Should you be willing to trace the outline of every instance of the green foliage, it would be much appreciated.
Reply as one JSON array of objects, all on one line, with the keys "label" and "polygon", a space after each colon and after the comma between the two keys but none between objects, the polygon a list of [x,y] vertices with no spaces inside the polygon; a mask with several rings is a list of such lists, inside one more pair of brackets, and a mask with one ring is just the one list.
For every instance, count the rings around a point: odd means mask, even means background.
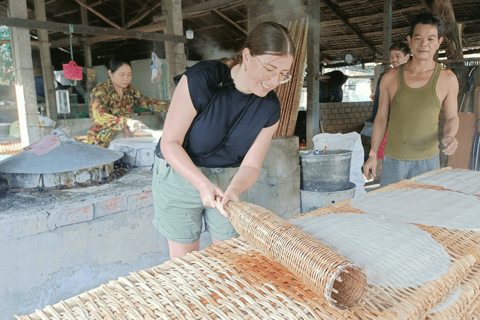
[{"label": "green foliage", "polygon": [[[0,85],[10,85],[14,80],[14,71],[12,55],[11,50],[11,43],[7,43],[0,46]],[[0,26],[0,40],[10,40],[10,31],[9,27],[4,26]]]}]

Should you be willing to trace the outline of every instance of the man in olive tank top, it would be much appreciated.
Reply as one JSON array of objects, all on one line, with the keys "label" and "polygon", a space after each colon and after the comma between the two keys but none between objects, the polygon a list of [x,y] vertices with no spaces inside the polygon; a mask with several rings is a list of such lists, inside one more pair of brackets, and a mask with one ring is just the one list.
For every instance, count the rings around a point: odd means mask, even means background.
[{"label": "man in olive tank top", "polygon": [[380,84],[380,92],[378,112],[374,122],[371,148],[368,159],[363,166],[365,177],[370,180],[376,175],[377,153],[388,126],[388,137],[384,151],[383,169],[380,182],[381,187],[439,168],[438,117],[443,105],[446,119],[444,127],[442,143],[445,147],[443,151],[446,155],[453,155],[459,143],[455,137],[459,124],[457,98],[459,87],[457,78],[453,72],[436,63],[433,58],[443,40],[442,35],[442,20],[429,13],[422,13],[415,18],[411,26],[410,34],[407,38],[412,54],[412,60],[403,65],[389,70],[383,77]]}]

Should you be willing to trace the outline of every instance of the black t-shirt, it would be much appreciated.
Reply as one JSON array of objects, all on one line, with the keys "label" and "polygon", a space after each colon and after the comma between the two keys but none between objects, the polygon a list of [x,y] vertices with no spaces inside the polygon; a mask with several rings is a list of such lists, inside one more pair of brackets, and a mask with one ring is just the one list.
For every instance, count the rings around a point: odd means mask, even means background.
[{"label": "black t-shirt", "polygon": [[[204,61],[196,64],[184,73],[187,77],[190,96],[197,113],[184,139],[183,147],[195,165],[209,168],[222,167],[238,167],[261,130],[266,127],[274,125],[280,118],[280,103],[275,93],[271,91],[264,97],[259,97],[253,94],[245,94],[237,90],[231,77],[231,69],[224,63],[217,61]],[[162,158],[159,141],[156,150],[156,155]],[[177,85],[182,75],[174,78]]]}]

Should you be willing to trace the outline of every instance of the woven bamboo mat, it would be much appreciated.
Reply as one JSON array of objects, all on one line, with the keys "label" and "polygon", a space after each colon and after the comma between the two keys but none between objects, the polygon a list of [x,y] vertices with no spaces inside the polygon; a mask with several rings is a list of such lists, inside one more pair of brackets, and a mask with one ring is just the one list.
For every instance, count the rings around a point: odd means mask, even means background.
[{"label": "woven bamboo mat", "polygon": [[[435,240],[444,246],[452,261],[446,273],[438,279],[418,287],[408,288],[378,287],[369,285],[357,306],[346,310],[339,310],[330,306],[325,298],[314,293],[291,272],[279,263],[267,258],[243,238],[227,240],[223,244],[190,254],[183,258],[173,260],[152,268],[132,273],[127,277],[111,281],[104,285],[29,315],[16,317],[23,320],[68,319],[267,319],[336,319],[340,320],[361,319],[427,319],[463,319],[459,317],[470,313],[471,319],[480,313],[477,308],[478,301],[478,264],[480,260],[480,233],[423,226],[418,226],[430,233]],[[460,297],[450,308],[429,316],[431,308],[444,300],[463,280],[464,288]],[[362,212],[349,206],[349,200],[333,206],[316,210],[298,217],[316,216],[346,212]],[[404,181],[377,191],[382,193],[390,190],[412,188],[439,188]],[[452,314],[456,310],[465,314],[448,318],[448,313]]]},{"label": "woven bamboo mat", "polygon": [[427,320],[444,320],[453,319],[464,320],[471,319],[470,315],[480,306],[480,264],[476,264],[475,266],[461,283],[461,295],[455,302],[445,309],[431,314],[427,316]]},{"label": "woven bamboo mat", "polygon": [[175,319],[326,319],[343,319],[348,320],[359,319],[353,311],[340,311],[329,306],[325,299],[313,293],[288,270],[278,263],[266,258],[242,238],[226,240],[224,244],[190,254],[186,257],[169,261],[159,266],[133,273],[127,278],[119,278],[97,288],[29,315],[17,317],[17,319]]},{"label": "woven bamboo mat", "polygon": [[21,142],[12,142],[10,143],[0,143],[0,154],[16,154],[22,151],[23,151],[23,149],[21,145]]},{"label": "woven bamboo mat", "polygon": [[[467,317],[479,303],[478,298],[480,291],[479,287],[480,283],[480,275],[477,269],[480,261],[480,233],[472,231],[449,230],[444,228],[427,226],[417,224],[418,227],[430,233],[436,241],[442,244],[451,257],[452,261],[450,268],[445,275],[438,279],[438,281],[451,281],[452,271],[454,276],[454,286],[441,286],[440,291],[427,284],[414,289],[415,292],[411,292],[411,298],[418,296],[418,302],[425,308],[424,312],[418,313],[419,319],[423,317],[427,317],[431,308],[444,300],[449,293],[462,281],[468,284],[463,290],[460,297],[455,304],[446,310],[439,312],[434,315],[430,315],[431,319],[464,319],[471,319]],[[319,216],[329,214],[351,212],[364,213],[355,208],[349,206],[350,200],[348,200],[326,208],[321,208],[299,216],[294,219]],[[372,192],[387,192],[395,190],[422,189],[448,190],[442,187],[429,185],[411,180],[405,180],[400,182],[377,190]],[[405,289],[389,290],[393,297]],[[394,306],[384,314],[389,314],[396,311],[397,306]],[[424,290],[430,293],[433,300],[426,299]],[[429,174],[451,170],[447,168],[443,168]],[[413,315],[407,316],[402,314],[401,319],[410,319]],[[364,299],[368,300],[372,298],[367,295],[372,291],[368,291]]]},{"label": "woven bamboo mat", "polygon": [[469,315],[467,319],[470,320],[480,320],[480,307],[476,307],[478,308],[476,309],[470,314]]}]

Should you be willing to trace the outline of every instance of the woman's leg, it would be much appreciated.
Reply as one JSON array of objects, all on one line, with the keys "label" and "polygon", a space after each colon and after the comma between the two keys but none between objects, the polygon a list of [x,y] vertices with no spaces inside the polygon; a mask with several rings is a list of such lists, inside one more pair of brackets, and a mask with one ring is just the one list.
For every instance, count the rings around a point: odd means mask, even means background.
[{"label": "woman's leg", "polygon": [[219,245],[223,243],[223,241],[215,239],[214,237],[211,237],[212,240],[212,244],[215,245]]},{"label": "woman's leg", "polygon": [[183,244],[175,242],[168,240],[170,256],[171,259],[182,257],[189,253],[193,251],[198,251],[199,249],[199,240],[193,243],[187,244]]},{"label": "woman's leg", "polygon": [[166,163],[166,161],[155,156],[155,162],[153,170],[152,192],[153,196],[155,215],[153,220],[153,224],[156,229],[162,233],[168,240],[169,249],[171,258],[183,257],[188,253],[199,249],[199,241],[202,225],[202,215],[204,208],[198,190]]}]

